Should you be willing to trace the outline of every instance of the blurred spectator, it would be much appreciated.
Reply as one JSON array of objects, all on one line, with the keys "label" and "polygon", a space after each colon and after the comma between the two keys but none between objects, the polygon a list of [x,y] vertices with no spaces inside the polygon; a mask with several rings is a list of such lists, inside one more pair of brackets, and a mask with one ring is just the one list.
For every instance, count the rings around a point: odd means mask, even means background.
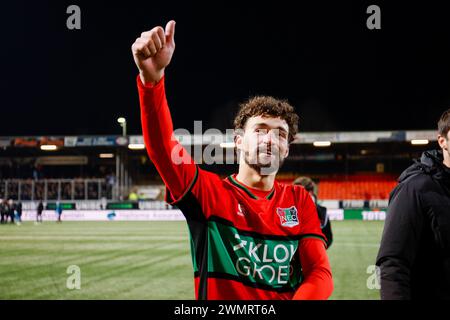
[{"label": "blurred spectator", "polygon": [[317,186],[310,177],[299,177],[292,183],[295,185],[299,185],[303,186],[308,193],[309,193],[313,200],[316,205],[316,207],[320,222],[322,231],[327,239],[327,249],[331,247],[333,240],[332,230],[331,227],[331,223],[328,218],[327,212],[327,208],[322,206],[318,204],[317,193]]},{"label": "blurred spectator", "polygon": [[8,203],[8,214],[10,218],[12,224],[14,224],[15,220],[15,212],[14,203],[12,199],[9,199],[7,205]]},{"label": "blurred spectator", "polygon": [[129,194],[128,200],[129,199],[131,201],[137,201],[139,200],[138,195],[136,191],[137,191],[134,187]]},{"label": "blurred spectator", "polygon": [[16,222],[20,223],[22,222],[21,218],[22,216],[22,204],[19,200],[15,205],[15,210],[17,214],[17,219],[18,221]]},{"label": "blurred spectator", "polygon": [[107,182],[110,186],[114,186],[116,181],[115,176],[114,174],[110,174],[106,176],[106,180]]},{"label": "blurred spectator", "polygon": [[61,223],[62,222],[61,218],[63,210],[62,205],[59,201],[56,204],[56,209],[57,219],[57,223]]},{"label": "blurred spectator", "polygon": [[0,223],[3,224],[5,224],[7,220],[7,206],[6,199],[0,199],[0,211],[1,219]]},{"label": "blurred spectator", "polygon": [[38,223],[42,223],[42,214],[44,207],[42,200],[40,200],[38,205],[37,208],[36,222]]}]

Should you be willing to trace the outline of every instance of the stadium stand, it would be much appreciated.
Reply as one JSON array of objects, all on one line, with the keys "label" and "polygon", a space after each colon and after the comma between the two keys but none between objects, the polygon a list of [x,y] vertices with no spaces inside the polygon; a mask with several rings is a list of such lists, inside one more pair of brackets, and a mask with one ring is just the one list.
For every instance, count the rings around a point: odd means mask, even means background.
[{"label": "stadium stand", "polygon": [[[152,207],[154,204],[143,204],[142,201],[164,201],[164,188],[160,177],[145,151],[142,136],[92,136],[74,137],[18,137],[0,137],[0,198],[24,201],[25,206],[34,207],[36,201],[41,199],[49,202],[64,201],[72,203],[76,201],[76,207],[95,208],[103,206],[105,202],[132,201],[140,201],[139,206]],[[326,133],[301,133],[291,145],[289,155],[277,176],[277,180],[284,183],[291,183],[299,176],[310,176],[318,185],[318,198],[328,205],[336,208],[360,206],[365,208],[367,203],[374,207],[384,206],[391,190],[395,187],[398,175],[416,158],[425,150],[434,146],[416,146],[411,143],[412,139],[428,139],[432,145],[435,131],[413,131],[409,132],[348,132]],[[215,173],[224,178],[238,169],[236,150],[231,152],[232,163],[202,163],[207,142],[214,140],[206,134],[203,136],[177,137],[186,141],[185,146],[189,152],[195,151],[194,145],[201,144],[201,154],[192,155],[201,168]],[[314,141],[330,140],[331,145],[326,148],[315,147]],[[217,156],[222,154],[228,159],[228,148],[220,146]],[[54,151],[45,151],[42,146],[51,142],[54,146]],[[225,136],[215,141],[233,141]]]},{"label": "stadium stand", "polygon": [[318,198],[326,200],[338,200],[343,199],[354,200],[365,199],[363,200],[380,199],[388,199],[390,191],[395,187],[397,183],[395,177],[381,176],[356,175],[347,177],[347,179],[338,179],[334,178],[321,180],[319,184],[319,193]]},{"label": "stadium stand", "polygon": [[[345,175],[335,175],[327,177],[323,177],[317,176],[313,177],[318,185],[318,198],[324,200],[340,200],[344,199],[349,200],[367,200],[376,199],[383,200],[388,199],[390,191],[397,185],[397,176],[392,174],[385,174],[361,173],[363,174]],[[276,179],[280,182],[290,184],[294,180],[295,174],[291,173],[287,174],[281,175]]]}]

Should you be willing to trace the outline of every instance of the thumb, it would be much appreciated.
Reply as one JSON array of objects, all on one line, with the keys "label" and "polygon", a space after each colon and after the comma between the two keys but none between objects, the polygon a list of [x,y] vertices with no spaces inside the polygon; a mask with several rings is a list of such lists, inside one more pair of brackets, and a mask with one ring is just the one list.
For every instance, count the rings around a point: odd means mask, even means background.
[{"label": "thumb", "polygon": [[166,42],[174,44],[175,25],[176,23],[173,19],[166,24],[165,30]]}]

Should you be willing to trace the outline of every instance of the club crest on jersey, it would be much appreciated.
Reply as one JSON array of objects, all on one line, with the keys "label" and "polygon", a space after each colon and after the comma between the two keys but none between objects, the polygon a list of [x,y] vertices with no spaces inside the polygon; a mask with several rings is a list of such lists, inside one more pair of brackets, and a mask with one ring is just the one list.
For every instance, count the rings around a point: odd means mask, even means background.
[{"label": "club crest on jersey", "polygon": [[282,226],[289,227],[293,227],[299,224],[298,216],[296,206],[291,206],[293,207],[285,208],[276,208],[277,212],[278,217],[279,215],[280,221]]}]

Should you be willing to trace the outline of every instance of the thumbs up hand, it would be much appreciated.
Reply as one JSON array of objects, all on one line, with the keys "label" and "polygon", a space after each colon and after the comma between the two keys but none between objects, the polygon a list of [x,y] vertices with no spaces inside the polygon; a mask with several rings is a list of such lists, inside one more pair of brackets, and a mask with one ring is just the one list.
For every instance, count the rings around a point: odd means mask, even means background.
[{"label": "thumbs up hand", "polygon": [[141,81],[145,84],[158,82],[163,77],[165,68],[169,65],[175,49],[174,32],[175,34],[175,21],[171,20],[166,25],[165,30],[160,26],[155,27],[149,31],[143,32],[140,37],[138,37],[131,47],[135,63],[139,70]]}]

